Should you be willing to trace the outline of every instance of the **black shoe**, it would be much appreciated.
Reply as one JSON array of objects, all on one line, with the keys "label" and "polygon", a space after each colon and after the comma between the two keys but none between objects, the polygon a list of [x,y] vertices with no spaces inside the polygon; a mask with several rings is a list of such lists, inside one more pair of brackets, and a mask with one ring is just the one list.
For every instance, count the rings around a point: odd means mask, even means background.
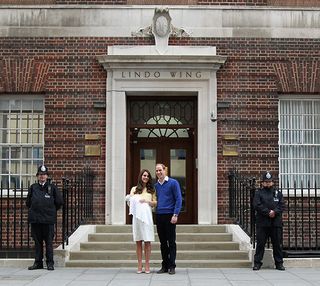
[{"label": "black shoe", "polygon": [[256,271],[260,270],[261,266],[260,264],[254,264],[253,269],[255,271]]},{"label": "black shoe", "polygon": [[47,270],[52,271],[54,270],[54,266],[52,264],[48,264],[50,265],[47,265]]},{"label": "black shoe", "polygon": [[276,269],[281,271],[285,271],[285,266],[284,268],[283,264],[278,264],[277,266],[276,264]]},{"label": "black shoe", "polygon": [[169,270],[165,268],[161,268],[161,269],[157,271],[157,274],[161,274],[169,272],[167,271]]},{"label": "black shoe", "polygon": [[175,268],[170,268],[168,272],[170,275],[176,274],[175,273]]},{"label": "black shoe", "polygon": [[43,269],[43,265],[35,263],[33,265],[28,267],[28,270],[30,270]]}]

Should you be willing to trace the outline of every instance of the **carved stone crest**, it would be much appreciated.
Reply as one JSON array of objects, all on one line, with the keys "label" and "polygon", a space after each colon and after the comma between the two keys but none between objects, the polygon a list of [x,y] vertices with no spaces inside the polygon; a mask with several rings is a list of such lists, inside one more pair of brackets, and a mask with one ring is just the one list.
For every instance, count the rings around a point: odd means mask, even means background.
[{"label": "carved stone crest", "polygon": [[137,32],[132,32],[132,36],[141,37],[149,37],[153,36],[155,39],[155,47],[157,51],[161,54],[163,54],[167,51],[168,47],[169,39],[170,36],[181,37],[189,37],[189,35],[184,29],[175,27],[171,23],[171,17],[169,14],[169,8],[155,8],[153,19],[151,25],[147,27],[139,29]]},{"label": "carved stone crest", "polygon": [[156,39],[156,37],[158,37],[162,38],[167,37],[170,35],[172,29],[171,24],[171,18],[169,14],[169,10],[168,8],[162,9],[157,8],[156,7],[155,12],[153,19],[152,28],[152,32]]}]

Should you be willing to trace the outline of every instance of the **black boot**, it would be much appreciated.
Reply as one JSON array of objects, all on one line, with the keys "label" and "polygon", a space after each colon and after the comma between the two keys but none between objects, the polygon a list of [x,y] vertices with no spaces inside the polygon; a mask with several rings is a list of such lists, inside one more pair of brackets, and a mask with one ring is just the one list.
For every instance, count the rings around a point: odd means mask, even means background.
[{"label": "black boot", "polygon": [[253,270],[256,271],[260,270],[261,266],[261,264],[259,264],[255,263],[253,267]]},{"label": "black boot", "polygon": [[281,262],[280,264],[278,264],[276,265],[276,269],[281,271],[285,271],[285,268]]},{"label": "black boot", "polygon": [[157,274],[161,274],[169,272],[168,271],[168,269],[163,267],[161,269],[157,271]]},{"label": "black boot", "polygon": [[33,265],[28,267],[28,270],[30,270],[43,269],[43,264],[38,263],[34,263]]}]

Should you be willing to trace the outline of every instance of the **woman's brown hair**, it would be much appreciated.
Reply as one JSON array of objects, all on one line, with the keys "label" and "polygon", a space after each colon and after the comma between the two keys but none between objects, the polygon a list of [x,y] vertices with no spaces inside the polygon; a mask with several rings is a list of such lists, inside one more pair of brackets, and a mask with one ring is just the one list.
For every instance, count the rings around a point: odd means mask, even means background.
[{"label": "woman's brown hair", "polygon": [[141,194],[143,190],[144,186],[142,181],[142,177],[143,173],[147,172],[148,174],[149,179],[147,183],[146,184],[146,188],[148,193],[153,194],[155,192],[152,181],[152,177],[150,171],[146,169],[142,169],[140,173],[139,173],[137,185],[135,190],[134,194]]}]

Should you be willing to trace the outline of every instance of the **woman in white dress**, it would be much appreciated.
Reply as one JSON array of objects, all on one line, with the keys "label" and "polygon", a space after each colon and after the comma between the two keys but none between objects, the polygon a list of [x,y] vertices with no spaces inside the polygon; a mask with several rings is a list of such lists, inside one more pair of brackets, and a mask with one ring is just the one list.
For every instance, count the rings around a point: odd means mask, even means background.
[{"label": "woman in white dress", "polygon": [[126,197],[127,202],[129,202],[130,209],[129,214],[133,216],[132,221],[133,240],[136,242],[136,249],[138,264],[138,268],[137,273],[139,274],[143,272],[142,267],[143,267],[142,262],[142,242],[144,242],[145,266],[145,273],[150,274],[150,268],[151,242],[154,241],[154,228],[152,216],[152,208],[156,207],[157,203],[156,193],[152,183],[152,177],[150,171],[143,169],[139,174],[137,186],[133,187],[130,192]]}]

